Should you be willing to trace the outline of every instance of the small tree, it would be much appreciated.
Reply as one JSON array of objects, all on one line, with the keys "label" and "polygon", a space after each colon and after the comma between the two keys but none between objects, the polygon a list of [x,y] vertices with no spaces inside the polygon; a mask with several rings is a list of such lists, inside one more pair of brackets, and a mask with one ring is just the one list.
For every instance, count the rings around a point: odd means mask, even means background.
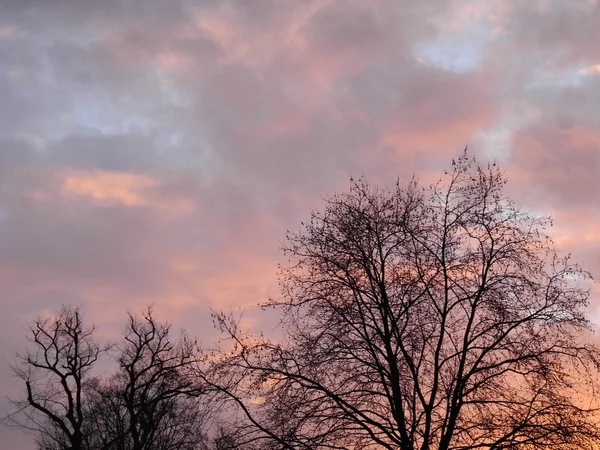
[{"label": "small tree", "polygon": [[291,262],[279,271],[283,297],[265,305],[282,309],[284,338],[277,341],[242,333],[230,316],[216,314],[219,326],[233,342],[233,351],[212,353],[202,377],[227,396],[247,418],[246,427],[265,448],[306,449],[364,449],[443,450],[595,447],[600,437],[596,410],[582,399],[596,388],[595,376],[600,361],[598,348],[585,342],[589,326],[583,314],[589,297],[589,274],[559,254],[545,231],[550,221],[521,211],[501,193],[506,182],[497,166],[479,167],[464,154],[455,161],[443,180],[426,190],[415,181],[386,190],[360,180],[353,182],[349,193],[330,197],[323,213],[315,212],[297,233],[289,233],[284,249]]},{"label": "small tree", "polygon": [[189,340],[185,334],[178,342],[171,341],[169,325],[157,322],[153,316],[151,309],[147,309],[140,318],[129,314],[127,327],[121,343],[116,346],[119,371],[106,384],[98,386],[92,412],[97,435],[102,441],[99,448],[108,449],[151,450],[191,450],[199,448],[206,440],[203,431],[204,422],[208,412],[207,405],[199,402],[198,397],[204,393],[204,388],[188,375],[196,356],[195,343]]},{"label": "small tree", "polygon": [[37,318],[30,328],[28,337],[32,345],[32,350],[22,355],[18,355],[18,362],[12,368],[15,375],[24,381],[25,399],[11,400],[16,410],[5,419],[7,423],[31,431],[37,439],[39,448],[47,450],[54,449],[80,450],[84,448],[85,435],[83,431],[85,426],[85,387],[89,379],[89,372],[98,359],[103,350],[97,344],[93,336],[94,328],[85,328],[80,309],[65,306],[53,316]]},{"label": "small tree", "polygon": [[[196,358],[195,344],[185,336],[175,342],[171,339],[169,326],[156,321],[150,308],[139,317],[130,314],[122,340],[102,350],[93,338],[93,329],[84,328],[81,310],[64,306],[55,316],[37,319],[30,329],[33,350],[21,356],[12,370],[25,382],[26,398],[13,401],[16,410],[5,419],[9,424],[31,431],[35,436],[39,450],[204,450],[210,446],[204,429],[210,410],[208,402],[201,402],[199,398],[205,391],[189,373]],[[104,377],[92,377],[89,373],[103,351],[112,354],[118,364],[117,373]]]}]

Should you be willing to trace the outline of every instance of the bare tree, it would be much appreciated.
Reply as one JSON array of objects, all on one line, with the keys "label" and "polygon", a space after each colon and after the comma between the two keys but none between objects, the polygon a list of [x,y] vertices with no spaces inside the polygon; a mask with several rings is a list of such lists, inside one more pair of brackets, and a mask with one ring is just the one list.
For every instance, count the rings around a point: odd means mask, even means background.
[{"label": "bare tree", "polygon": [[32,351],[18,356],[18,363],[12,367],[14,374],[24,381],[25,399],[11,400],[16,410],[4,419],[8,424],[23,428],[33,433],[41,449],[59,449],[80,450],[84,448],[84,420],[85,386],[89,378],[89,373],[102,351],[93,337],[94,328],[85,328],[80,309],[65,306],[53,316],[37,318],[30,328],[28,338],[32,345]]},{"label": "bare tree", "polygon": [[129,448],[128,429],[128,423],[121,395],[121,389],[112,383],[97,379],[88,385],[85,412],[87,418],[85,434],[86,438],[86,449],[93,450],[125,450]]},{"label": "bare tree", "polygon": [[504,175],[495,165],[480,167],[465,154],[453,161],[451,171],[436,185],[423,189],[415,180],[387,191],[362,180],[354,181],[349,193],[330,197],[323,213],[316,211],[298,232],[288,234],[284,249],[291,261],[279,271],[283,296],[264,305],[282,309],[284,338],[275,340],[243,333],[230,316],[215,314],[218,324],[233,344],[227,351],[219,350],[208,355],[201,376],[229,399],[246,417],[244,435],[247,442],[263,442],[263,448],[298,449],[369,449],[438,450],[556,448],[594,448],[600,437],[596,410],[588,398],[595,392],[600,350],[585,341],[589,326],[584,313],[589,298],[590,274],[558,254],[546,231],[550,219],[528,215],[503,195]]},{"label": "bare tree", "polygon": [[[196,344],[185,335],[174,341],[171,336],[170,326],[156,321],[149,307],[140,317],[129,314],[126,328],[121,341],[101,349],[93,338],[93,328],[85,329],[80,309],[64,307],[55,316],[37,319],[30,330],[33,351],[21,356],[12,370],[25,382],[26,398],[13,401],[16,410],[4,419],[8,424],[33,432],[40,450],[203,450],[209,448],[210,441],[205,430],[210,412],[209,402],[204,400],[205,389],[189,373],[196,358]],[[89,372],[103,352],[112,355],[117,363],[118,371],[112,375],[92,377]]]},{"label": "bare tree", "polygon": [[236,450],[239,446],[232,431],[222,427],[217,430],[216,436],[213,438],[214,446],[214,450]]},{"label": "bare tree", "polygon": [[[147,431],[142,437],[137,445],[141,448],[152,450],[168,450],[172,449],[193,450],[203,450],[207,448],[208,440],[204,429],[207,412],[206,405],[201,403],[197,398],[187,397],[165,399],[157,405],[153,407],[152,430]],[[90,408],[88,415],[89,439],[87,448],[97,450],[132,450],[135,444],[130,428],[130,417],[123,396],[123,385],[114,379],[105,385],[97,387],[97,393],[93,395],[88,404]],[[150,425],[145,425],[146,429],[150,429]]]},{"label": "bare tree", "polygon": [[203,431],[204,421],[208,413],[207,404],[200,404],[198,397],[205,391],[188,373],[196,357],[195,343],[185,335],[177,342],[171,341],[169,325],[157,322],[149,307],[140,318],[129,314],[127,327],[121,344],[117,344],[119,371],[105,386],[100,386],[96,398],[95,425],[103,428],[96,434],[104,439],[101,448],[110,449],[145,450],[191,450],[199,448],[207,441]]}]

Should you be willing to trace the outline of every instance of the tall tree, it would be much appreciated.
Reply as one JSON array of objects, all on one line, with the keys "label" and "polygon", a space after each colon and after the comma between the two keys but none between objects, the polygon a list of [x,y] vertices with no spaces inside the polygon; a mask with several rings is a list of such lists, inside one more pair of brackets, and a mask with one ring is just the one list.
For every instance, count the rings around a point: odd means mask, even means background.
[{"label": "tall tree", "polygon": [[84,449],[85,391],[86,383],[90,380],[89,373],[103,351],[98,345],[93,336],[94,328],[85,328],[81,309],[65,306],[53,316],[37,318],[29,330],[29,339],[32,345],[32,350],[25,354],[19,355],[17,364],[13,366],[13,373],[24,381],[26,395],[24,399],[14,400],[15,412],[6,418],[7,422],[33,432],[41,449],[57,449],[80,450]]},{"label": "tall tree", "polygon": [[360,180],[352,182],[351,192],[330,197],[323,212],[315,212],[299,231],[288,234],[284,250],[291,260],[279,270],[283,296],[264,305],[282,309],[284,338],[274,340],[242,333],[232,317],[216,314],[217,323],[233,342],[227,351],[212,352],[202,376],[230,400],[246,417],[246,442],[263,442],[263,448],[308,449],[324,448],[429,450],[504,449],[593,447],[599,443],[600,431],[595,408],[583,397],[597,387],[595,379],[600,359],[599,349],[585,340],[590,327],[584,315],[589,296],[590,275],[558,252],[546,232],[550,220],[524,212],[502,194],[506,179],[496,165],[479,166],[465,154],[455,160],[442,181],[426,189],[415,181],[387,190]]}]

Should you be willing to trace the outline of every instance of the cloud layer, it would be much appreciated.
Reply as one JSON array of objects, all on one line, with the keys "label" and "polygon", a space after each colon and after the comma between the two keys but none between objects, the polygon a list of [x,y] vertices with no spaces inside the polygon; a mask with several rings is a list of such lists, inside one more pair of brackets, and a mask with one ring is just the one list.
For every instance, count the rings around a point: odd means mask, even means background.
[{"label": "cloud layer", "polygon": [[[506,168],[512,194],[525,208],[556,215],[556,241],[596,274],[600,273],[599,193],[600,148],[600,3],[596,0],[511,0],[507,1],[449,0],[443,2],[360,0],[157,1],[4,0],[0,17],[0,278],[4,295],[0,329],[0,352],[7,360],[23,343],[24,326],[33,317],[67,302],[86,305],[89,319],[108,335],[120,328],[124,313],[154,302],[160,315],[208,340],[213,335],[207,310],[252,305],[277,292],[275,276],[279,239],[322,203],[321,195],[347,188],[349,176],[363,174],[381,184],[417,172],[422,180],[432,179],[465,144],[483,158],[496,157]],[[0,435],[7,448],[27,448],[31,440],[2,428]],[[9,395],[19,391],[5,368],[0,371],[0,389]],[[250,312],[247,320],[260,326],[260,318]]]}]

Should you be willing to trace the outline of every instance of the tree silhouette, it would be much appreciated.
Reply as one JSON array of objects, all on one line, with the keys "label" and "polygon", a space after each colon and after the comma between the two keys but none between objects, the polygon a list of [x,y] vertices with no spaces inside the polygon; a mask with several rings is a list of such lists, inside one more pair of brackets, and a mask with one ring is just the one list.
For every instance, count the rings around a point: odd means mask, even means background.
[{"label": "tree silhouette", "polygon": [[[196,344],[185,335],[173,341],[169,325],[156,321],[150,308],[138,316],[129,314],[123,338],[109,348],[101,348],[84,325],[80,309],[65,307],[53,316],[37,319],[30,328],[31,352],[21,355],[12,370],[24,381],[25,395],[5,421],[34,432],[40,450],[82,450],[335,449],[470,450],[595,448],[600,442],[600,425],[594,397],[600,365],[600,350],[588,340],[590,327],[584,315],[592,277],[567,257],[560,256],[546,231],[551,221],[522,211],[503,194],[505,179],[496,165],[480,166],[465,153],[454,161],[451,169],[438,184],[423,189],[416,180],[384,190],[361,179],[352,182],[350,192],[329,197],[323,212],[314,212],[310,221],[288,235],[283,249],[290,261],[280,267],[281,296],[262,306],[280,310],[282,336],[271,338],[244,332],[233,315],[213,314],[228,343],[223,348],[197,353]],[[115,374],[93,377],[91,370],[105,350],[118,365]]]},{"label": "tree silhouette", "polygon": [[[119,436],[119,429],[125,433],[120,438],[123,442],[124,447],[105,447],[108,448],[126,448],[132,450],[193,450],[206,440],[202,432],[203,420],[207,412],[198,401],[198,397],[204,393],[204,388],[191,378],[188,373],[196,359],[195,343],[184,336],[177,342],[171,341],[169,325],[157,322],[149,308],[139,317],[129,315],[128,324],[121,343],[117,345],[119,371],[101,393],[102,405],[113,411],[113,424],[105,423],[106,429],[100,434],[112,439]],[[101,413],[106,408],[101,408],[97,417],[105,416]]]},{"label": "tree silhouette", "polygon": [[84,328],[83,316],[80,309],[65,306],[53,316],[36,319],[30,328],[28,338],[32,344],[33,350],[23,355],[18,355],[18,363],[12,367],[15,375],[24,381],[27,398],[20,400],[11,400],[16,410],[5,419],[8,423],[33,432],[36,436],[39,448],[48,449],[56,448],[74,450],[84,449],[84,419],[85,387],[89,378],[89,372],[103,351],[96,342],[93,336],[94,328]]},{"label": "tree silhouette", "polygon": [[[33,432],[40,450],[207,450],[210,442],[205,429],[210,412],[209,402],[204,401],[206,391],[190,373],[197,354],[195,343],[185,335],[174,341],[168,324],[157,322],[150,307],[139,316],[129,315],[126,328],[121,340],[109,347],[101,349],[92,336],[94,329],[85,329],[81,309],[64,307],[54,316],[36,319],[30,331],[33,350],[21,357],[12,370],[25,382],[26,399],[12,401],[16,410],[4,419],[8,424]],[[107,376],[91,376],[90,372],[103,352],[113,357],[118,367],[117,372]]]},{"label": "tree silhouette", "polygon": [[288,235],[284,248],[290,263],[280,268],[281,297],[264,305],[281,309],[284,337],[276,340],[244,333],[231,315],[215,314],[218,325],[231,342],[230,348],[209,353],[202,377],[225,395],[246,418],[243,431],[247,442],[262,442],[262,448],[299,449],[358,449],[449,450],[595,447],[600,436],[594,405],[585,401],[595,387],[600,351],[585,340],[590,327],[583,314],[589,298],[589,274],[559,254],[545,231],[550,221],[524,212],[502,194],[505,178],[495,164],[482,167],[464,153],[440,182],[424,189],[415,180],[387,191],[361,179],[353,182],[349,193],[330,197],[323,212],[314,212],[310,221]]}]

